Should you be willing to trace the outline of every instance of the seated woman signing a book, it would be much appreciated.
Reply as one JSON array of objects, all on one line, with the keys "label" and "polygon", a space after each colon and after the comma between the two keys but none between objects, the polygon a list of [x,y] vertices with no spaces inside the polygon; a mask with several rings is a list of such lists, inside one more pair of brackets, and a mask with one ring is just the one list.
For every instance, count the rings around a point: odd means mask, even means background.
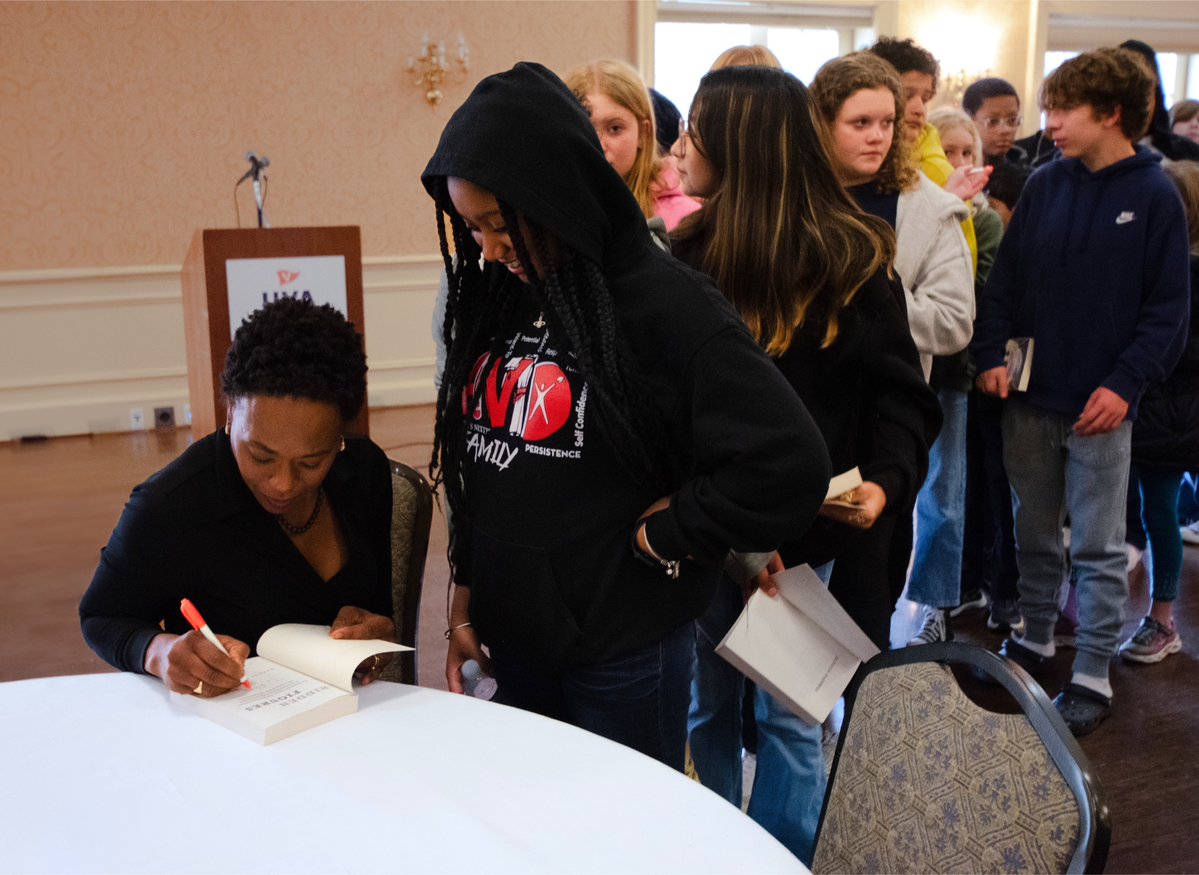
[{"label": "seated woman signing a book", "polygon": [[[80,605],[83,636],[100,657],[121,670],[157,675],[174,692],[213,697],[237,688],[246,662],[263,631],[281,622],[332,625],[332,638],[394,640],[390,574],[391,481],[388,459],[369,439],[344,436],[344,426],[355,418],[365,400],[367,367],[361,334],[333,308],[284,297],[247,317],[235,334],[220,381],[228,407],[225,427],[199,441],[133,491]],[[183,598],[194,602],[228,654],[193,629],[179,609]],[[374,680],[381,665],[373,659],[363,681]]]}]

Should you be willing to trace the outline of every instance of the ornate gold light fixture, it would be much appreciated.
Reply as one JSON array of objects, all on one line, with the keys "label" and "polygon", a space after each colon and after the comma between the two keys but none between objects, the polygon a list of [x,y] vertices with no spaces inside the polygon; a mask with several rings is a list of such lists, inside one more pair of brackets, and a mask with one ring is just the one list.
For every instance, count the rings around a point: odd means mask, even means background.
[{"label": "ornate gold light fixture", "polygon": [[964,92],[969,85],[981,78],[992,76],[991,70],[988,68],[980,72],[976,71],[970,72],[964,69],[960,69],[955,73],[943,72],[938,87],[938,98],[939,102],[953,105],[960,108]]},{"label": "ornate gold light fixture", "polygon": [[421,54],[415,58],[410,56],[406,65],[409,72],[417,74],[414,83],[425,90],[425,99],[431,105],[437,105],[443,97],[441,85],[456,63],[463,73],[468,72],[469,52],[463,33],[458,35],[458,47],[456,56],[451,60],[447,60],[445,41],[440,39],[435,43],[431,42],[427,33],[422,36]]}]

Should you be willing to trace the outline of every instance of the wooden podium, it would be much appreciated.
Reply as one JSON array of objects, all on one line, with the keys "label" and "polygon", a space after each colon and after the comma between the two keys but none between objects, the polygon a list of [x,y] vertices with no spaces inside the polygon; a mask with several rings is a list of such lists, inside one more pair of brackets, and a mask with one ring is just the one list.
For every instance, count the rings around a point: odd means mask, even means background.
[{"label": "wooden podium", "polygon": [[[183,265],[182,282],[192,436],[199,439],[225,423],[225,403],[219,383],[232,333],[228,262],[252,259],[270,259],[285,267],[306,264],[295,260],[326,256],[341,256],[344,260],[345,314],[359,332],[365,334],[364,321],[360,229],[355,226],[338,227],[196,230]],[[289,288],[286,279],[303,277],[304,271],[279,269],[275,280],[260,289],[264,301],[281,294],[309,294],[298,285]],[[349,433],[368,435],[368,411],[365,403],[357,419],[346,428]],[[311,294],[318,303],[324,300],[319,291]]]}]

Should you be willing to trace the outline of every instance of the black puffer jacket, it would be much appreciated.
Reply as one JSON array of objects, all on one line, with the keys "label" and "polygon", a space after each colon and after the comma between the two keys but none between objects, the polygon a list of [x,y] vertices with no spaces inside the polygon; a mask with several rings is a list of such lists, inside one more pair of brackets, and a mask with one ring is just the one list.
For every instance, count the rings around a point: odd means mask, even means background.
[{"label": "black puffer jacket", "polygon": [[1167,381],[1150,388],[1141,401],[1138,416],[1133,429],[1133,459],[1137,464],[1164,466],[1199,471],[1199,254],[1191,257],[1191,288],[1190,329],[1182,358]]}]

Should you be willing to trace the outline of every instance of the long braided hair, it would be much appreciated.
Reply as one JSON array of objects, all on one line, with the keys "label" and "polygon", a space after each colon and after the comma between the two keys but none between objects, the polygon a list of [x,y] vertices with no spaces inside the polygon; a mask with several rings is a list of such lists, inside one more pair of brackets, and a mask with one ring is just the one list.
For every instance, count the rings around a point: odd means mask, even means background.
[{"label": "long braided hair", "polygon": [[[626,471],[656,496],[668,491],[677,474],[659,410],[620,329],[612,297],[599,264],[552,238],[501,200],[499,206],[516,254],[544,308],[550,331],[566,341],[587,384],[590,407],[600,429]],[[445,178],[437,181],[435,196],[439,242],[449,284],[442,333],[446,349],[445,369],[438,395],[430,475],[435,487],[444,493],[452,521],[449,550],[451,577],[466,555],[470,519],[463,488],[467,410],[463,395],[473,372],[487,374],[504,353],[505,337],[502,330],[509,323],[520,297],[521,282],[506,270],[485,270],[480,266],[481,250],[450,201]],[[474,366],[482,353],[488,354],[479,372]]]}]

